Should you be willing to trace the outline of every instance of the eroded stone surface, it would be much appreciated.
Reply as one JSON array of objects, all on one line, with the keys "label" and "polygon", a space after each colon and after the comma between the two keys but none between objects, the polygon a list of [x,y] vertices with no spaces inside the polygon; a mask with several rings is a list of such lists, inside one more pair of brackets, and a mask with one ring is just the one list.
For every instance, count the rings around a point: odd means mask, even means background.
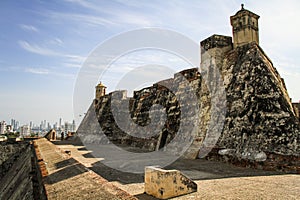
[{"label": "eroded stone surface", "polygon": [[[133,98],[128,98],[125,91],[117,91],[95,99],[89,110],[87,115],[79,129],[78,133],[92,143],[107,143],[112,142],[116,144],[138,147],[148,151],[164,150],[169,145],[173,149],[173,153],[183,154],[187,158],[193,159],[206,156],[210,152],[221,152],[209,157],[211,159],[224,156],[220,160],[249,161],[271,163],[274,169],[280,169],[285,156],[292,159],[287,168],[299,171],[300,154],[299,105],[291,103],[285,84],[271,61],[260,47],[258,37],[258,15],[242,8],[231,20],[233,27],[234,45],[230,36],[214,35],[201,42],[201,61],[199,73],[197,68],[188,69],[175,74],[173,78],[162,81],[151,86],[134,92]],[[191,136],[189,130],[196,126],[196,133],[192,136],[193,141],[188,149],[181,148],[180,141],[170,145],[177,135],[183,143]],[[158,103],[162,108],[156,107],[154,111],[166,117],[165,121],[158,118],[151,119],[151,108]],[[200,110],[186,109],[190,116],[182,118],[182,108],[194,103]],[[151,122],[163,127],[156,132],[148,126]],[[190,90],[194,92],[197,98],[196,102],[191,100]],[[178,133],[183,124],[190,124],[190,126],[183,126],[182,132]],[[143,127],[142,131],[138,131],[137,127]],[[115,105],[124,105],[128,105],[119,108]],[[223,81],[216,81],[220,76]],[[218,90],[224,87],[225,92]],[[230,148],[230,152],[222,151]],[[243,24],[240,20],[247,19]],[[94,120],[87,120],[93,116]],[[186,85],[192,85],[189,89]],[[186,79],[189,84],[184,83]],[[183,100],[177,98],[181,96]]]},{"label": "eroded stone surface", "polygon": [[145,193],[146,193],[160,199],[166,199],[186,194],[192,193],[197,191],[197,184],[177,170],[166,170],[156,167],[146,167],[145,170]]},{"label": "eroded stone surface", "polygon": [[[264,155],[283,155],[299,157],[299,122],[289,97],[283,81],[270,60],[256,43],[248,44],[230,51],[231,44],[219,47],[215,45],[211,48],[203,49],[202,54],[203,59],[208,59],[210,55],[214,55],[215,65],[219,70],[222,76],[226,93],[226,105],[227,111],[223,129],[216,145],[209,147],[208,152],[211,148],[224,149],[230,149],[230,154],[237,159],[253,160],[261,162],[270,159]],[[79,128],[79,132],[95,137],[97,142],[101,137],[101,141],[143,148],[144,150],[153,151],[160,149],[169,144],[175,136],[182,121],[178,120],[180,116],[180,107],[174,93],[180,92],[184,95],[180,81],[175,74],[174,78],[161,82],[165,84],[172,82],[176,83],[171,90],[159,84],[135,92],[133,98],[127,98],[126,92],[119,92],[121,99],[119,103],[128,102],[132,120],[138,125],[145,126],[149,123],[149,109],[156,103],[162,105],[165,110],[160,112],[166,112],[166,122],[158,134],[152,135],[151,130],[143,132],[144,135],[150,134],[152,136],[146,139],[134,137],[127,133],[134,132],[133,128],[127,127],[127,132],[120,129],[112,113],[111,102],[111,94],[107,95],[95,100],[89,111],[97,118],[98,123],[89,121],[93,125],[88,125],[84,128]],[[208,127],[211,119],[211,94],[202,75],[195,69],[191,69],[180,72],[196,89],[200,109],[197,116],[191,116],[188,120],[193,121],[195,117],[199,118],[197,133],[192,144],[185,154],[187,158],[197,158],[200,148],[206,150],[203,146],[203,140],[210,134],[216,134],[208,131]],[[219,44],[211,40],[217,40],[221,37],[213,36],[209,43]],[[214,69],[207,68],[203,73],[212,73]],[[189,97],[186,95],[184,103],[189,103]],[[174,144],[174,152],[180,152]],[[99,132],[107,136],[98,137]],[[119,110],[121,116],[123,111]],[[91,128],[97,126],[99,129]]]},{"label": "eroded stone surface", "polygon": [[271,152],[286,155],[299,155],[299,125],[292,106],[283,81],[270,61],[265,55],[263,51],[254,43],[240,47],[228,53],[220,70],[221,70],[226,84],[228,110],[225,124],[222,135],[218,143],[218,147],[232,149],[236,150],[237,156],[245,154],[256,154],[262,151],[267,152]]}]

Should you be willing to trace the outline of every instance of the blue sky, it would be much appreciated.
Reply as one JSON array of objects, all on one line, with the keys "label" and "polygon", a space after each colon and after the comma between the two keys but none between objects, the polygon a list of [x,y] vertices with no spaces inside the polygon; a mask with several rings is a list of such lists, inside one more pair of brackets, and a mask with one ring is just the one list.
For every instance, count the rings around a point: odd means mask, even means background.
[{"label": "blue sky", "polygon": [[[54,124],[61,116],[64,121],[70,121],[74,118],[73,113],[73,92],[77,75],[85,59],[96,46],[115,35],[131,30],[148,27],[155,27],[173,30],[188,36],[197,43],[213,34],[231,35],[230,16],[235,14],[240,8],[240,4],[244,3],[246,8],[260,15],[259,25],[260,29],[260,45],[271,59],[274,65],[285,80],[290,96],[297,103],[300,99],[300,91],[297,87],[300,79],[300,36],[300,22],[299,1],[293,0],[281,1],[277,0],[255,1],[246,0],[242,1],[232,0],[211,0],[207,1],[193,0],[186,1],[172,0],[163,1],[159,0],[146,1],[141,0],[125,1],[121,0],[109,1],[62,0],[52,1],[34,0],[30,1],[22,0],[18,1],[0,1],[0,82],[1,86],[0,93],[0,120],[5,120],[9,122],[12,117],[24,124],[32,121],[37,124],[44,119]],[[90,88],[90,96],[85,97],[89,103],[93,98],[94,88]],[[109,91],[117,88],[106,81]],[[182,65],[177,67],[177,71],[187,67]],[[162,56],[154,53],[157,57]]]}]

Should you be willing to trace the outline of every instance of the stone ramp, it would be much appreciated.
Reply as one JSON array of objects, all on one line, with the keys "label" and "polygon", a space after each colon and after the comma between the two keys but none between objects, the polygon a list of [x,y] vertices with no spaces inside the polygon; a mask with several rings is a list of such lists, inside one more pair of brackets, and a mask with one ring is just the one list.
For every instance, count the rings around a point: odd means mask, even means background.
[{"label": "stone ramp", "polygon": [[59,149],[53,144],[44,138],[42,138],[34,141],[37,153],[39,158],[40,164],[44,178],[43,178],[48,200],[55,199],[95,199],[99,200],[103,199],[118,200],[133,200],[137,199],[134,197],[110,183],[108,181],[92,171],[88,169],[80,163]]}]

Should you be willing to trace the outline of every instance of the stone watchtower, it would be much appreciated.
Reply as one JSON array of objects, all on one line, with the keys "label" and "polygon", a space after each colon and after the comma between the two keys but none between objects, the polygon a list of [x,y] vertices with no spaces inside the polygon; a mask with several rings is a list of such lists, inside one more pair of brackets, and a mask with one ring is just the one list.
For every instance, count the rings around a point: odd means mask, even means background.
[{"label": "stone watchtower", "polygon": [[107,87],[100,82],[95,88],[96,88],[95,98],[98,99],[106,94],[106,89]]},{"label": "stone watchtower", "polygon": [[258,22],[259,16],[252,12],[248,10],[244,9],[244,4],[241,5],[241,10],[238,11],[235,15],[230,17],[233,33],[233,43],[234,48],[238,47],[251,42],[255,42],[259,45],[259,35]]}]

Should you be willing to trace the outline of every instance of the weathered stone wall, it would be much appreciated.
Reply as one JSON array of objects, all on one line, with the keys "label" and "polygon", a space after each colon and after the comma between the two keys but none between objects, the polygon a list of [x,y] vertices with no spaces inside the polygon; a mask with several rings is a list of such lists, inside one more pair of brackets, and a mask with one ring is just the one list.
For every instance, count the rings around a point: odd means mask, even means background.
[{"label": "weathered stone wall", "polygon": [[[192,68],[194,69],[185,70],[174,75],[174,78],[159,82],[150,87],[135,92],[132,98],[127,97],[126,91],[117,91],[104,96],[94,101],[95,110],[101,129],[111,142],[114,142],[115,144],[128,145],[145,149],[150,151],[154,151],[162,148],[172,140],[178,131],[180,124],[181,110],[179,109],[187,104],[190,104],[188,94],[187,87],[184,86],[185,82],[181,80],[184,79],[192,85],[189,89],[198,91],[201,78],[197,68]],[[153,130],[157,127],[149,126],[150,122],[161,127],[161,128],[157,134],[153,134]],[[159,118],[155,117],[151,118],[151,112],[159,115],[155,116],[162,116],[166,115],[166,119]],[[136,125],[143,127],[143,133],[136,132]],[[185,100],[179,102],[176,96],[180,96]],[[160,107],[153,107],[153,105],[161,105],[164,109]],[[190,116],[189,120],[193,121],[194,116]],[[194,113],[191,111],[185,111],[188,113]],[[129,105],[124,107],[120,105]],[[82,126],[79,130],[79,133],[82,129]],[[125,120],[129,118],[129,122]]]},{"label": "weathered stone wall", "polygon": [[30,143],[26,142],[22,142],[13,144],[7,143],[1,143],[0,148],[0,199],[46,199],[46,196],[44,192],[44,188],[42,184],[41,177],[39,176],[36,159],[34,152]]},{"label": "weathered stone wall", "polygon": [[292,105],[286,89],[284,81],[274,67],[270,60],[256,43],[252,43],[240,47],[225,54],[222,65],[217,65],[221,72],[223,77],[227,95],[227,114],[222,134],[217,144],[207,157],[207,159],[214,160],[219,160],[246,167],[252,167],[269,170],[276,170],[295,173],[300,173],[299,125],[295,108]]},{"label": "weathered stone wall", "polygon": [[[245,160],[256,162],[269,162],[274,166],[282,164],[282,156],[293,157],[294,161],[289,165],[297,165],[300,153],[299,144],[300,139],[299,128],[299,122],[287,92],[284,82],[270,60],[263,51],[255,42],[232,49],[230,37],[215,35],[201,42],[201,75],[196,68],[183,71],[174,75],[174,78],[162,81],[152,86],[135,92],[132,98],[127,97],[126,91],[118,91],[94,100],[85,118],[77,131],[82,135],[87,133],[94,136],[85,139],[101,142],[113,142],[120,145],[128,145],[141,148],[148,151],[158,150],[170,143],[176,134],[181,124],[196,121],[191,127],[198,126],[194,140],[189,149],[185,153],[185,157],[194,159],[207,153],[214,147],[213,153],[217,148],[218,156],[208,155],[212,159],[226,160],[229,156],[235,160]],[[222,110],[212,110],[212,93],[206,84],[213,84],[208,77],[215,78],[218,71],[223,79],[226,97],[220,98],[219,103],[226,102],[226,116],[223,129],[219,131],[220,136],[214,146],[202,146],[208,136],[215,135],[218,129],[209,129],[213,120],[213,112],[222,112]],[[181,119],[181,107],[193,103],[188,94],[187,87],[184,83],[182,76],[186,78],[196,93],[199,109],[198,113],[190,114],[189,118]],[[147,127],[151,122],[149,115],[149,110],[155,104],[161,105],[164,109],[155,108],[154,111],[166,116],[166,123],[160,124],[160,119],[152,119],[154,124],[162,126],[161,131],[155,134],[151,133],[153,129]],[[102,131],[110,139],[97,137],[98,130]],[[174,152],[180,152],[179,145],[172,145]],[[136,125],[144,127],[143,131],[137,132]],[[97,119],[99,123],[91,122],[91,119]],[[115,105],[128,105],[128,107],[119,107]],[[178,96],[182,97],[183,101],[178,100]],[[135,123],[127,123],[130,119]],[[186,137],[183,132],[181,138]],[[190,109],[188,113],[194,113]]]},{"label": "weathered stone wall", "polygon": [[293,103],[292,106],[293,104],[294,111],[300,122],[300,103]]},{"label": "weathered stone wall", "polygon": [[255,43],[252,43],[238,48],[228,53],[221,68],[227,93],[228,111],[223,132],[218,144],[218,147],[230,149],[234,149],[237,155],[251,159],[257,154],[261,152],[270,152],[287,155],[299,155],[299,125],[283,81],[280,77],[278,73],[264,53]]}]

